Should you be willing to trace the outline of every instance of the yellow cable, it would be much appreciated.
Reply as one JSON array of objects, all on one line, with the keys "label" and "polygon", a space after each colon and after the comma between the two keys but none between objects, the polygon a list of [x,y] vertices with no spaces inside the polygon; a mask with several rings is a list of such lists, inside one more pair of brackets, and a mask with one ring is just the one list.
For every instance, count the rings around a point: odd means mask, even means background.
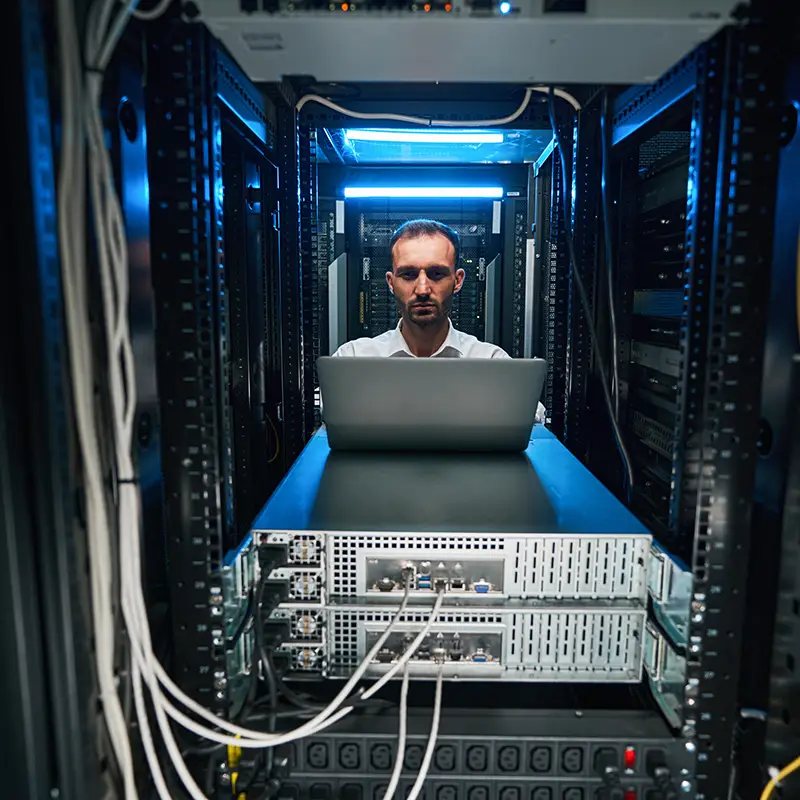
[{"label": "yellow cable", "polygon": [[775,777],[770,780],[764,789],[760,797],[760,800],[769,800],[776,786],[787,778],[791,774],[800,768],[800,756],[799,756],[782,770]]}]

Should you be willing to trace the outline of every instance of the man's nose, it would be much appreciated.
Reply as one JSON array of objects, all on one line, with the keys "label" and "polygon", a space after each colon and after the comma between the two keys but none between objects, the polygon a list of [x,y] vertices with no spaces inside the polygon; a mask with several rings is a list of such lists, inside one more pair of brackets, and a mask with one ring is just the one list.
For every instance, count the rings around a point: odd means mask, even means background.
[{"label": "man's nose", "polygon": [[415,293],[419,295],[425,295],[430,294],[431,289],[430,284],[424,271],[421,270],[418,275],[415,285]]}]

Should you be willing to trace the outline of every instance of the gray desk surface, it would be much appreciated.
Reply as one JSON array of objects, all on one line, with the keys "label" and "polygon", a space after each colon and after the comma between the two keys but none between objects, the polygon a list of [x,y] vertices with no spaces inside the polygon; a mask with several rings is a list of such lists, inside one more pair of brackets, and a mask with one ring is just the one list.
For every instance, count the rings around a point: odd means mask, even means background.
[{"label": "gray desk surface", "polygon": [[647,530],[544,426],[536,425],[525,453],[510,454],[351,453],[331,451],[324,428],[315,434],[253,524],[254,531],[367,531],[442,532],[647,534]]}]

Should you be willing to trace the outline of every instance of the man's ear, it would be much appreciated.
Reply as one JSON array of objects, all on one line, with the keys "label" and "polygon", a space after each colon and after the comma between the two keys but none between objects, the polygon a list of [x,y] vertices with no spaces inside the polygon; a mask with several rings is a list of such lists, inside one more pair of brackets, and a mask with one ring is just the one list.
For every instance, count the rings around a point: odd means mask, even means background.
[{"label": "man's ear", "polygon": [[456,270],[455,277],[455,284],[454,293],[458,293],[461,289],[466,275],[463,269],[460,268]]},{"label": "man's ear", "polygon": [[394,294],[393,280],[393,276],[394,277],[392,272],[387,272],[386,274],[386,278],[389,289],[392,294]]}]

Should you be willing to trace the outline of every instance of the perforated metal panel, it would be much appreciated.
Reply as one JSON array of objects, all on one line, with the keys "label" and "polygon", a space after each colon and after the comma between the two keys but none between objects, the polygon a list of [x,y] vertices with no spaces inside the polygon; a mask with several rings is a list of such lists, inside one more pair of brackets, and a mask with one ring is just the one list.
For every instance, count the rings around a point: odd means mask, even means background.
[{"label": "perforated metal panel", "polygon": [[542,612],[529,615],[527,619],[522,660],[524,667],[534,671],[530,678],[544,680],[617,681],[638,681],[641,675],[642,641],[646,614],[643,609],[624,609],[609,607],[602,609],[584,609],[577,611]]}]

